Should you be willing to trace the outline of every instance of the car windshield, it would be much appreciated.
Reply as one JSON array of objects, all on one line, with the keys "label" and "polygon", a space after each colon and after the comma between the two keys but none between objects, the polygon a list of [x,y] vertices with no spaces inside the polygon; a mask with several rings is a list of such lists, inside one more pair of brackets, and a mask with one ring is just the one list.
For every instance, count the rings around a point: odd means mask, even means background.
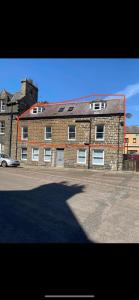
[{"label": "car windshield", "polygon": [[5,154],[1,154],[1,157],[4,158],[9,158],[9,156]]}]

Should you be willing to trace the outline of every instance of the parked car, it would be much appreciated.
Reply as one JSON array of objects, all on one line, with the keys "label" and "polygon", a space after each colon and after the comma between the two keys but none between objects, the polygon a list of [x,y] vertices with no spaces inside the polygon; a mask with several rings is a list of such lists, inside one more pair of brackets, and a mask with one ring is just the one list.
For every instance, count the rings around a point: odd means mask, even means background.
[{"label": "parked car", "polygon": [[16,167],[20,165],[20,161],[12,159],[12,158],[5,154],[0,154],[0,166],[4,167],[11,166],[15,166]]}]

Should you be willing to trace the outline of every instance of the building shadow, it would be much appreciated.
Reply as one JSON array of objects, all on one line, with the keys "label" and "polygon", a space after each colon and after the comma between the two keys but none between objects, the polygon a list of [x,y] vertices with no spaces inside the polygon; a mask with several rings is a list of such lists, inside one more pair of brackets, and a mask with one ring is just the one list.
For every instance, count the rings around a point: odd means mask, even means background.
[{"label": "building shadow", "polygon": [[75,184],[69,186],[65,181],[60,183],[52,183],[46,184],[34,189],[30,190],[6,191],[0,191],[0,243],[90,243],[85,233],[76,218],[73,214],[67,202],[68,199],[77,194],[84,192],[84,186]]}]

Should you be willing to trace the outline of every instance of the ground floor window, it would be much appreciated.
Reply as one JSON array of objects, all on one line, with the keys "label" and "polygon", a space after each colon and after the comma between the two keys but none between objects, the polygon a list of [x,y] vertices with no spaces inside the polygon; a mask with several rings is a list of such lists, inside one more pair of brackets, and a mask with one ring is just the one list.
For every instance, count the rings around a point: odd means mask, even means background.
[{"label": "ground floor window", "polygon": [[21,150],[21,160],[27,160],[27,147],[23,147]]},{"label": "ground floor window", "polygon": [[32,161],[38,161],[39,159],[39,148],[32,148]]},{"label": "ground floor window", "polygon": [[100,149],[95,149],[93,150],[92,151],[92,164],[95,165],[104,165],[104,150]]},{"label": "ground floor window", "polygon": [[77,163],[84,164],[86,164],[86,149],[81,149],[77,150]]},{"label": "ground floor window", "polygon": [[51,162],[51,155],[52,157],[51,149],[50,148],[46,148],[45,150],[44,148],[44,161],[49,162]]},{"label": "ground floor window", "polygon": [[0,134],[4,134],[5,132],[5,121],[0,121]]},{"label": "ground floor window", "polygon": [[4,153],[4,145],[0,143],[0,154],[3,153]]}]

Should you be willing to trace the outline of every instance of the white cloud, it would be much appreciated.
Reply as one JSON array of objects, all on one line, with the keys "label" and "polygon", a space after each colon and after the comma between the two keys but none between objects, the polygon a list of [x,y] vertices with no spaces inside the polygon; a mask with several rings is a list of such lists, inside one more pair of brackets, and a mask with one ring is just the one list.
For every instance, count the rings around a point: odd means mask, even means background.
[{"label": "white cloud", "polygon": [[[139,94],[139,83],[134,84],[130,85],[129,85],[122,90],[115,93],[113,94],[122,94],[126,96],[126,99],[128,99],[133,96]],[[111,96],[110,96],[104,99],[109,99],[113,97]]]}]

